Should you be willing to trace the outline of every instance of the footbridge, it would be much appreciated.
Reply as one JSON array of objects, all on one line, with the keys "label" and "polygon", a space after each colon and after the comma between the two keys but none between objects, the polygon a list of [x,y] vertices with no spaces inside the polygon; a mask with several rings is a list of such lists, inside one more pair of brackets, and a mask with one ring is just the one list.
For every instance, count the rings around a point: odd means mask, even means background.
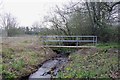
[{"label": "footbridge", "polygon": [[42,44],[43,47],[58,48],[88,48],[95,47],[97,43],[97,36],[42,36],[40,37],[43,45]]}]

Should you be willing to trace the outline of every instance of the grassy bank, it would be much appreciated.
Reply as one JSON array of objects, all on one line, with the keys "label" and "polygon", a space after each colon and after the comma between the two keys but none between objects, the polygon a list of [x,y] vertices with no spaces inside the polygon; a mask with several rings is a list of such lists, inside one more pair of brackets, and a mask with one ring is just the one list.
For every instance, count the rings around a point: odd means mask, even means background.
[{"label": "grassy bank", "polygon": [[29,37],[17,37],[3,38],[2,41],[1,46],[2,44],[2,57],[1,62],[2,60],[2,65],[0,65],[0,68],[2,68],[2,75],[3,79],[9,80],[13,80],[13,78],[19,78],[23,76],[25,76],[37,70],[39,64],[40,64],[50,58],[56,55],[51,49],[45,49],[40,47],[41,43],[40,45],[40,39],[39,41],[38,37],[35,37],[31,36],[33,37],[27,36]]},{"label": "grassy bank", "polygon": [[85,49],[81,49],[78,51],[74,53],[70,54],[69,59],[69,61],[63,69],[63,70],[60,71],[58,77],[61,78],[116,78],[120,77],[120,72],[118,70],[118,51],[117,46],[119,45],[115,44],[99,44],[98,43],[97,48]]}]

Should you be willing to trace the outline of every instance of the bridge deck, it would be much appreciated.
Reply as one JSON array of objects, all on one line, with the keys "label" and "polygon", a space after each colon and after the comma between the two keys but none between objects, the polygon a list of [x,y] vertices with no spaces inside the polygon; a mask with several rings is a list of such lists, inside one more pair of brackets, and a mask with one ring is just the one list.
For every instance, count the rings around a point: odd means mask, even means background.
[{"label": "bridge deck", "polygon": [[41,46],[43,47],[56,48],[94,48],[96,46]]}]

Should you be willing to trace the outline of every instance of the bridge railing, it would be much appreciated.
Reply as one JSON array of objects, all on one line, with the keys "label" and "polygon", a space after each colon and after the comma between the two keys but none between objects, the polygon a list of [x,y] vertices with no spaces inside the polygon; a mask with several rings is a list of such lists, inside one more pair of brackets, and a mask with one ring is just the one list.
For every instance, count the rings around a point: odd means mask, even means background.
[{"label": "bridge railing", "polygon": [[87,45],[92,46],[90,45],[95,46],[97,43],[97,36],[41,36],[42,41],[44,46],[78,46]]}]

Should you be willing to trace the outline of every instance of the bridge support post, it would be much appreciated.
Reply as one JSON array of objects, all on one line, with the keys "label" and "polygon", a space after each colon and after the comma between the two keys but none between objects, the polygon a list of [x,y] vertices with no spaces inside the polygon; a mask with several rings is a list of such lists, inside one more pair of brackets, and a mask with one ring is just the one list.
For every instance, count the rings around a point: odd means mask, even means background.
[{"label": "bridge support post", "polygon": [[93,45],[96,45],[94,44],[95,38],[93,35],[93,39],[92,42],[93,40]]},{"label": "bridge support post", "polygon": [[76,38],[77,41],[76,46],[78,46],[78,35]]},{"label": "bridge support post", "polygon": [[96,42],[95,42],[97,46],[97,35],[96,37],[96,41],[95,39]]}]

